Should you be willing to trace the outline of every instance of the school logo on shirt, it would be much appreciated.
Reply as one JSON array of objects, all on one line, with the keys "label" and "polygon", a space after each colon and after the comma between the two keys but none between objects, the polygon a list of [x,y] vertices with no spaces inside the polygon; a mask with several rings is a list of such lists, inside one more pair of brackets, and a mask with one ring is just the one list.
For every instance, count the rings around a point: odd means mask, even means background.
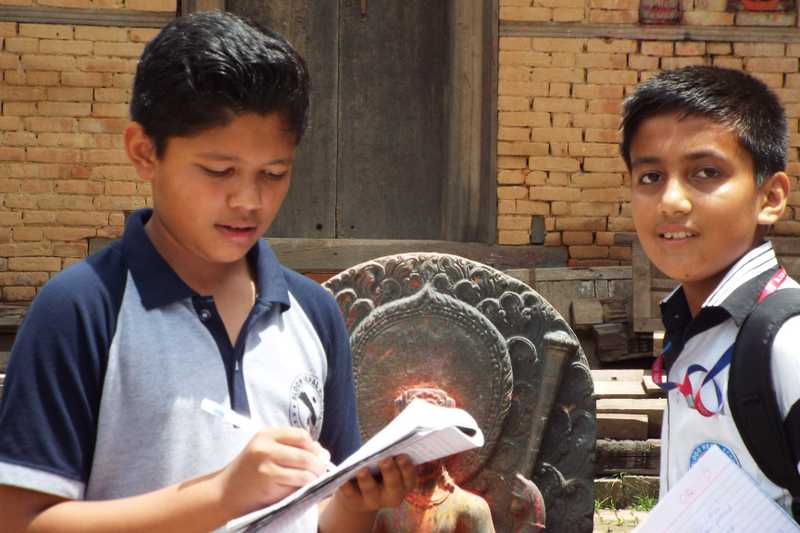
[{"label": "school logo on shirt", "polygon": [[741,466],[738,459],[733,451],[725,445],[715,442],[706,441],[699,444],[693,449],[690,456],[689,467],[690,469],[711,447],[715,446],[725,453],[737,466]]},{"label": "school logo on shirt", "polygon": [[293,381],[290,391],[291,395],[290,420],[292,426],[307,429],[314,439],[318,439],[321,430],[323,407],[323,394],[319,378],[310,374],[302,374]]}]

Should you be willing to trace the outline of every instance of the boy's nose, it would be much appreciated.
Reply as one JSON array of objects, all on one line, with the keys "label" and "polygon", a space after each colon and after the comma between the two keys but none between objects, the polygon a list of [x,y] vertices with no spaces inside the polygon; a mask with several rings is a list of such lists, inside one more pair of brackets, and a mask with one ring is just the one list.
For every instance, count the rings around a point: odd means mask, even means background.
[{"label": "boy's nose", "polygon": [[258,209],[261,205],[261,190],[256,180],[246,178],[242,178],[234,185],[233,189],[229,194],[229,203],[230,207],[240,209],[253,210]]},{"label": "boy's nose", "polygon": [[661,213],[669,216],[673,216],[688,213],[691,209],[692,205],[690,199],[684,186],[679,179],[671,178],[667,178],[659,206]]}]

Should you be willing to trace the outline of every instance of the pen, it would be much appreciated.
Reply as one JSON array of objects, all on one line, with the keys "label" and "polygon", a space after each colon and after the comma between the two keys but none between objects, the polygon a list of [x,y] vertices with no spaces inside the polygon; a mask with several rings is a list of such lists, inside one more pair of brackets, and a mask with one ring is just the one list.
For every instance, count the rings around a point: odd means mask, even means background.
[{"label": "pen", "polygon": [[[221,418],[233,426],[248,430],[254,432],[258,432],[261,428],[251,419],[246,417],[219,403],[205,397],[201,402],[200,407],[202,410],[216,417]],[[337,467],[328,459],[326,467],[326,472],[334,469]]]}]

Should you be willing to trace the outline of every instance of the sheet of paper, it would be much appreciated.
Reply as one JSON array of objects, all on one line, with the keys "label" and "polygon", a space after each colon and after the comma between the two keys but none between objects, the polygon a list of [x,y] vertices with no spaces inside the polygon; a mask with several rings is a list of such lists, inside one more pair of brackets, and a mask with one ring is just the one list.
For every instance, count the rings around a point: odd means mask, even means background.
[{"label": "sheet of paper", "polygon": [[290,523],[311,506],[331,495],[340,486],[348,481],[364,465],[377,472],[377,464],[382,458],[407,453],[414,464],[419,464],[484,445],[484,437],[472,416],[460,409],[439,407],[423,400],[413,400],[401,413],[335,469],[328,472],[312,483],[303,487],[280,502],[231,521],[225,526],[228,531],[251,531],[268,523],[273,526]]},{"label": "sheet of paper", "polygon": [[793,533],[800,531],[800,527],[794,521],[778,504],[762,493],[751,478],[715,446],[710,448],[665,497],[656,505],[642,524],[635,529],[633,533],[750,533],[754,532]]}]

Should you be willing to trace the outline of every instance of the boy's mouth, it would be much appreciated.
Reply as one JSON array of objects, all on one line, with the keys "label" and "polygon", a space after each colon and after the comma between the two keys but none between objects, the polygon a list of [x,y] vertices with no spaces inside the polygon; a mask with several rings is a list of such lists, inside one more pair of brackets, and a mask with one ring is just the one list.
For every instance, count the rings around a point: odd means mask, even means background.
[{"label": "boy's mouth", "polygon": [[226,224],[217,224],[217,227],[227,232],[231,232],[237,234],[245,234],[253,232],[256,228],[256,226],[250,225]]},{"label": "boy's mouth", "polygon": [[659,233],[659,236],[667,240],[678,240],[696,237],[694,233],[687,231],[679,231],[677,232],[669,232]]}]

